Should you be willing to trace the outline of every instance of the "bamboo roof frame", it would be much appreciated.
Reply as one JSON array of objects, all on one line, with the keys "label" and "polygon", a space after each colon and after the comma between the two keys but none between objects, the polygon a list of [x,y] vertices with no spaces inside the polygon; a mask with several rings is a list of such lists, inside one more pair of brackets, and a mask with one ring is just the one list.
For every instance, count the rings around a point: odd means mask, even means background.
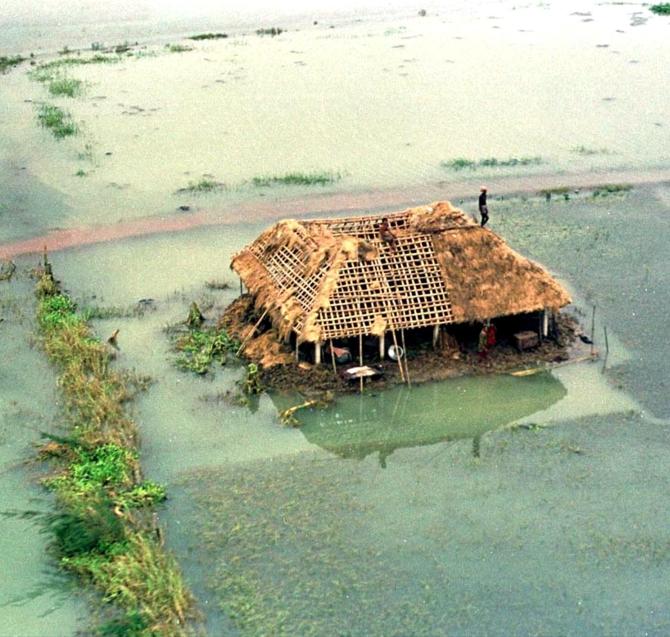
[{"label": "bamboo roof frame", "polygon": [[[501,316],[550,309],[557,310],[570,302],[570,296],[542,267],[517,253],[492,231],[483,228],[447,201],[388,214],[328,219],[279,221],[233,257],[231,265],[255,299],[256,306],[269,314],[281,337],[295,333],[300,342],[322,342],[332,339],[374,334],[380,336],[388,331],[485,320]],[[384,217],[397,240],[393,246],[381,239],[378,227]]]}]

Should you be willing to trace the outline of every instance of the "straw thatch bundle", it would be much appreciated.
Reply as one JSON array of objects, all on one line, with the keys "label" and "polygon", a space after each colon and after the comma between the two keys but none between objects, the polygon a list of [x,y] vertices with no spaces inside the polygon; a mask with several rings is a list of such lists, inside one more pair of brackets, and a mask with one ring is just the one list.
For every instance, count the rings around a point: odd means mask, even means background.
[{"label": "straw thatch bundle", "polygon": [[380,335],[389,330],[476,321],[546,309],[555,311],[571,302],[568,294],[543,268],[515,252],[490,230],[481,228],[447,201],[385,215],[396,241],[390,242],[380,238],[379,227],[382,216],[306,221],[287,220],[278,223],[260,235],[257,240],[234,256],[231,265],[254,297],[257,309],[268,313],[281,338],[286,339],[293,331],[300,341],[317,342],[332,338],[371,334]]}]

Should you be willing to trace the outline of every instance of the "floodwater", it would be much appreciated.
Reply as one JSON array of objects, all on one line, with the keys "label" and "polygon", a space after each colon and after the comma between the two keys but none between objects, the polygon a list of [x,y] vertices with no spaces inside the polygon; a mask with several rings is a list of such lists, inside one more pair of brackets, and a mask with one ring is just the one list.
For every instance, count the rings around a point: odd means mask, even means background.
[{"label": "floodwater", "polygon": [[[81,247],[51,254],[55,272],[81,305],[126,308],[151,298],[140,317],[97,320],[93,325],[103,339],[119,327],[119,364],[153,376],[154,383],[135,405],[146,477],[166,483],[170,498],[160,512],[169,547],[176,553],[212,635],[666,635],[669,629],[670,528],[664,507],[670,476],[670,403],[667,392],[670,358],[663,334],[670,308],[667,250],[670,186],[660,182],[597,198],[586,190],[545,198],[534,194],[490,198],[491,227],[520,251],[542,262],[569,287],[576,302],[570,309],[590,332],[592,306],[596,306],[595,346],[608,357],[528,377],[481,377],[338,398],[327,408],[299,411],[300,429],[281,425],[277,411],[298,402],[298,396],[265,394],[245,405],[237,399],[243,368],[232,363],[202,378],[177,371],[165,327],[185,318],[192,299],[213,319],[238,294],[238,282],[228,267],[232,254],[261,231],[266,221],[235,216],[236,205],[309,197],[309,187],[261,191],[244,183],[256,175],[303,171],[342,171],[343,179],[319,192],[361,193],[372,188],[407,188],[444,182],[445,195],[457,183],[564,172],[567,187],[573,174],[602,170],[604,183],[616,180],[616,168],[644,171],[669,165],[667,82],[667,22],[649,16],[639,5],[544,3],[515,8],[498,1],[446,15],[407,13],[312,25],[311,19],[275,39],[247,35],[193,45],[194,52],[164,54],[162,43],[116,65],[73,68],[72,74],[90,83],[83,98],[62,101],[82,124],[82,136],[57,143],[35,125],[33,101],[46,95],[20,68],[0,78],[0,95],[10,124],[0,134],[2,241],[37,236],[54,227],[70,228],[171,213],[182,202],[219,216],[224,225]],[[23,256],[15,280],[1,283],[0,356],[0,422],[3,511],[46,509],[50,503],[29,460],[41,431],[59,431],[55,377],[30,341],[32,300],[27,270],[38,257]],[[0,619],[11,635],[73,634],[87,622],[86,603],[50,563],[39,528],[25,520],[2,517],[0,572],[13,574],[0,587]],[[439,168],[442,159],[537,156],[545,161],[537,166],[474,170],[464,175]],[[173,194],[206,174],[231,186],[226,191],[199,197]],[[206,287],[212,280],[231,284],[224,291]]]}]

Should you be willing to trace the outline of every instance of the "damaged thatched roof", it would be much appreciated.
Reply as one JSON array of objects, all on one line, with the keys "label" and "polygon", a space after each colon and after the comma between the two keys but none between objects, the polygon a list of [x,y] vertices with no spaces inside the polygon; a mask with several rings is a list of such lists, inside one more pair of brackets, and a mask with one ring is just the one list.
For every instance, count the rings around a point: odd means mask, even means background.
[{"label": "damaged thatched roof", "polygon": [[[301,341],[313,342],[362,334],[382,335],[386,330],[475,321],[545,309],[557,310],[570,302],[568,294],[543,268],[515,252],[491,231],[480,227],[447,201],[391,214],[327,220],[281,221],[260,235],[255,241],[233,257],[231,265],[255,298],[257,307],[268,312],[283,338],[293,330]],[[379,238],[379,223],[385,216],[397,241],[395,250]]]}]

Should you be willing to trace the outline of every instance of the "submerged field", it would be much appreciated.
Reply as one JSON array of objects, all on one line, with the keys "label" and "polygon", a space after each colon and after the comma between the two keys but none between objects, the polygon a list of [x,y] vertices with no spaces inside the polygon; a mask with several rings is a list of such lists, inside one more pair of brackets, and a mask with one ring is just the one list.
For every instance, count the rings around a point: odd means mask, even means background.
[{"label": "submerged field", "polygon": [[[341,22],[302,23],[278,36],[232,33],[230,37],[181,42],[193,51],[158,44],[130,49],[118,62],[67,66],[67,76],[81,81],[83,94],[50,96],[48,86],[28,78],[29,63],[0,77],[9,123],[0,140],[1,247],[63,227],[76,238],[142,219],[147,235],[52,252],[53,270],[82,310],[87,308],[101,340],[118,331],[118,364],[153,379],[131,414],[139,426],[144,476],[167,485],[168,501],[158,510],[169,550],[174,551],[203,614],[208,635],[665,635],[669,628],[670,533],[662,507],[670,478],[670,403],[665,386],[670,364],[662,329],[670,309],[666,252],[670,186],[649,176],[670,169],[668,104],[664,103],[667,23],[632,5],[565,6],[554,3],[513,10],[502,2],[484,8]],[[167,327],[185,319],[193,299],[212,320],[238,295],[238,282],[227,266],[233,253],[256,236],[274,215],[309,209],[348,215],[381,207],[374,193],[387,192],[383,210],[418,196],[452,198],[472,213],[480,181],[490,186],[491,228],[519,251],[542,262],[569,287],[575,301],[569,310],[589,328],[592,305],[596,306],[595,344],[602,353],[607,328],[609,357],[531,377],[475,377],[338,399],[328,408],[298,412],[302,428],[285,428],[277,411],[300,400],[296,395],[261,395],[244,403],[238,399],[244,368],[233,360],[202,377],[177,370]],[[18,256],[14,279],[0,282],[0,351],[7,364],[0,372],[0,453],[5,513],[50,508],[48,495],[36,484],[39,468],[25,463],[43,431],[62,432],[55,376],[33,344],[34,299],[28,273],[38,256]],[[1,555],[0,617],[11,635],[73,634],[90,622],[86,599],[52,565],[38,527],[14,515],[0,518]],[[37,101],[47,101],[70,113],[78,133],[59,139],[39,122]],[[193,219],[171,234],[150,234],[163,217]],[[616,178],[621,169],[645,182],[630,188]]]}]

